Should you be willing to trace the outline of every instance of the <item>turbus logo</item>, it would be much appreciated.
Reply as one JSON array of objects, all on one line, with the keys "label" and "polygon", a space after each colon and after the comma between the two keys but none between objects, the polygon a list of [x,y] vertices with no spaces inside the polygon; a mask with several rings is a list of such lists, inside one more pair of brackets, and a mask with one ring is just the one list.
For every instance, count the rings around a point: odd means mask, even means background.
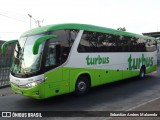
[{"label": "turbus logo", "polygon": [[146,65],[144,66],[149,67],[153,65],[153,57],[145,57],[143,53],[142,56],[139,58],[132,58],[131,53],[130,56],[128,59],[129,66],[129,70],[130,70],[134,69],[132,70],[139,69],[140,69],[141,65]]},{"label": "turbus logo", "polygon": [[86,58],[87,65],[91,65],[104,64],[108,64],[109,62],[109,57],[101,57],[99,54],[98,57],[90,57],[89,54]]}]

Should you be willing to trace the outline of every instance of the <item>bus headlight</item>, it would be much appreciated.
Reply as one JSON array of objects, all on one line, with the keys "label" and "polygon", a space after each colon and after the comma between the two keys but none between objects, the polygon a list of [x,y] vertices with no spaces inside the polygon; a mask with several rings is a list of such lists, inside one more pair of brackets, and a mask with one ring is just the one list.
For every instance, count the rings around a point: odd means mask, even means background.
[{"label": "bus headlight", "polygon": [[26,84],[26,87],[31,88],[29,87],[34,87],[43,82],[45,80],[39,80]]}]

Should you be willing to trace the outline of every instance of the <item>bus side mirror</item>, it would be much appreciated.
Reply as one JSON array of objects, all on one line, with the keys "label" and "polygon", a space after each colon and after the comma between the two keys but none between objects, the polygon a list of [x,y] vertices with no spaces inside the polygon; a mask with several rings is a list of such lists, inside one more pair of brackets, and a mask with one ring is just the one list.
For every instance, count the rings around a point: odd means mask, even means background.
[{"label": "bus side mirror", "polygon": [[46,35],[44,36],[43,36],[37,39],[34,44],[33,47],[33,49],[32,50],[34,55],[38,54],[39,48],[39,47],[41,44],[43,42],[52,38],[56,38],[58,36],[54,35]]},{"label": "bus side mirror", "polygon": [[18,40],[9,40],[11,41],[7,41],[3,43],[1,47],[2,53],[3,54],[7,53],[6,52],[6,48],[8,44],[10,44],[18,42]]}]

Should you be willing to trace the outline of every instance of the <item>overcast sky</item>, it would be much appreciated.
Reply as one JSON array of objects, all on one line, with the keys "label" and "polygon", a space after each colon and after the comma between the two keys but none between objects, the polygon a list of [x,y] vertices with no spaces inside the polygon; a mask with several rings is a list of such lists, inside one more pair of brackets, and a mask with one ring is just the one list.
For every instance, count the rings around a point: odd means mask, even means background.
[{"label": "overcast sky", "polygon": [[[153,32],[160,31],[160,14],[159,16],[160,8],[160,0],[0,0],[0,40],[7,40],[18,39],[21,34],[26,31],[30,29],[29,18],[28,14],[32,15],[34,19],[39,20],[45,20],[40,25],[45,25],[63,23],[80,23],[91,24],[106,27],[117,29],[119,27],[126,27],[127,31],[140,34],[146,32]],[[32,28],[37,26],[34,20],[32,18]]]}]

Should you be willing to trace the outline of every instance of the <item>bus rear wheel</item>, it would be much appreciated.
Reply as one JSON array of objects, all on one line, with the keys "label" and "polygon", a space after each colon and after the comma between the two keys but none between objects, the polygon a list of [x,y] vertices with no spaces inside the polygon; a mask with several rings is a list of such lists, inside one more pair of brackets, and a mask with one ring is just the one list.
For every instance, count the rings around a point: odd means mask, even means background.
[{"label": "bus rear wheel", "polygon": [[139,77],[141,79],[145,78],[145,67],[141,67]]},{"label": "bus rear wheel", "polygon": [[75,87],[75,94],[78,95],[82,95],[86,94],[89,90],[90,86],[89,82],[88,77],[84,76],[80,76],[77,81]]}]

